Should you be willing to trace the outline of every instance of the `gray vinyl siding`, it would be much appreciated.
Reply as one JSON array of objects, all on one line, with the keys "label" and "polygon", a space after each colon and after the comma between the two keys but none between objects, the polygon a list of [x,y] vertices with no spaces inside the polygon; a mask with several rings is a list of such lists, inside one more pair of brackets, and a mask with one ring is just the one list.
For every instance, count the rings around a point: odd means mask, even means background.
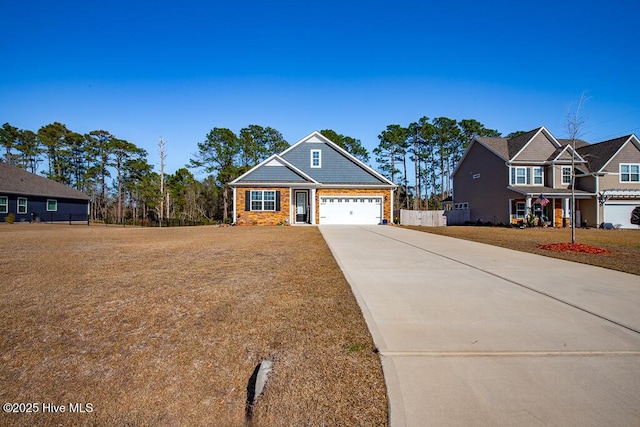
[{"label": "gray vinyl siding", "polygon": [[239,183],[271,182],[281,182],[302,183],[309,182],[308,180],[300,176],[286,166],[269,166],[263,165],[248,174],[239,181]]},{"label": "gray vinyl siding", "polygon": [[547,159],[554,154],[557,148],[542,132],[528,143],[521,153],[512,160],[518,162],[539,162]]},{"label": "gray vinyl siding", "polygon": [[[317,181],[326,184],[368,184],[372,185],[387,184],[375,176],[360,165],[350,160],[341,153],[324,143],[310,142],[306,142],[296,146],[282,155],[282,157],[297,168]],[[311,150],[321,150],[321,168],[311,168]]]},{"label": "gray vinyl siding", "polygon": [[[486,222],[498,222],[509,223],[509,199],[518,197],[518,194],[507,189],[509,182],[509,169],[505,164],[505,162],[480,144],[474,143],[467,154],[466,158],[454,175],[454,203],[460,203],[469,202],[470,219],[473,223],[479,220]],[[480,174],[479,178],[474,179],[473,176]]]}]

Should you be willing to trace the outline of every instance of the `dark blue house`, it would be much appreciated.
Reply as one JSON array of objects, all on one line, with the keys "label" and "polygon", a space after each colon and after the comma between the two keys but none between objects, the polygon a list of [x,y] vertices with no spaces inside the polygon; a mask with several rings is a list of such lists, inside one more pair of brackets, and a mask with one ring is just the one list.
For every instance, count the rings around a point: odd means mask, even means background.
[{"label": "dark blue house", "polygon": [[88,221],[90,197],[79,191],[52,180],[31,173],[19,168],[0,161],[0,222],[5,222],[6,215],[15,214],[15,222],[34,221],[55,222]]}]

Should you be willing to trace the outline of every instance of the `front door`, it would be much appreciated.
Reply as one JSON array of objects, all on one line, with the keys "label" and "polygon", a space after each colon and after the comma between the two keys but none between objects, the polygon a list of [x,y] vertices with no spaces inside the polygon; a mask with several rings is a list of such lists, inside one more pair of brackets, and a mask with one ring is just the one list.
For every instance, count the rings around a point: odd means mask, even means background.
[{"label": "front door", "polygon": [[307,212],[308,208],[307,195],[308,197],[307,191],[298,191],[295,193],[296,207],[296,223],[307,223]]}]

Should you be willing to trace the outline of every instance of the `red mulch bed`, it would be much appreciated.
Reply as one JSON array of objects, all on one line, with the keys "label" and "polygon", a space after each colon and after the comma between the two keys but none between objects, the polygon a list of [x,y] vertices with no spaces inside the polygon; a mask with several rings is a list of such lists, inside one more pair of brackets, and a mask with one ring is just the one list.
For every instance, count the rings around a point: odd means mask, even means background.
[{"label": "red mulch bed", "polygon": [[578,243],[553,243],[549,244],[537,245],[537,247],[544,250],[548,250],[558,252],[576,252],[592,254],[606,254],[610,253],[609,251],[604,249],[584,244]]}]

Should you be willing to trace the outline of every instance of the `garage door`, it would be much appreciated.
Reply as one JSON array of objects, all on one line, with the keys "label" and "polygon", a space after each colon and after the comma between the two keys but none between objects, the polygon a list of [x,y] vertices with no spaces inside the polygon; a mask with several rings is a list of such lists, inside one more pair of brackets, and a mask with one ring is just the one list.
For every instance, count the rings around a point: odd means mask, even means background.
[{"label": "garage door", "polygon": [[631,213],[634,208],[640,204],[635,203],[633,204],[623,204],[607,203],[604,207],[604,222],[610,223],[617,227],[619,224],[621,228],[631,228],[636,229],[639,227],[637,225],[631,224],[630,219]]},{"label": "garage door", "polygon": [[382,197],[334,197],[328,196],[320,198],[320,224],[369,224],[374,225],[381,223],[382,203]]}]

